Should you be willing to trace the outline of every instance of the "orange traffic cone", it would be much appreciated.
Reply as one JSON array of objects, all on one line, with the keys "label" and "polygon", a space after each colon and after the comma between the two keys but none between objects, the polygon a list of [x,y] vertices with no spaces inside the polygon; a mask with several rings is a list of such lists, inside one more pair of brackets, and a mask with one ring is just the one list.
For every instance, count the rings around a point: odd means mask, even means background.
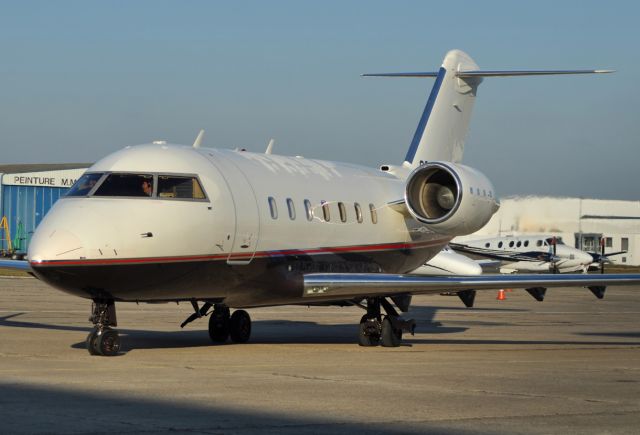
[{"label": "orange traffic cone", "polygon": [[501,300],[506,300],[506,297],[504,289],[500,289],[497,296],[497,300],[503,301]]}]

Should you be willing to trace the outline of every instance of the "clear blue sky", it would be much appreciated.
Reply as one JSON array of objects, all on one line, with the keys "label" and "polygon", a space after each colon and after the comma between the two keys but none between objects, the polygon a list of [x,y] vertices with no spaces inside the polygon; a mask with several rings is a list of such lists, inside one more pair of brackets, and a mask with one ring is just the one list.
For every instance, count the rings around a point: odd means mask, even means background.
[{"label": "clear blue sky", "polygon": [[362,163],[371,167],[403,160],[433,81],[426,79],[362,79],[359,74],[365,72],[436,70],[448,50],[456,47],[469,53],[484,69],[611,68],[619,71],[615,75],[487,79],[480,88],[463,161],[487,173],[501,195],[545,194],[638,200],[640,121],[638,2],[629,1],[441,2],[255,1],[130,1],[112,2],[68,1],[0,2],[0,163],[93,161],[124,146],[158,139],[191,144],[200,128],[206,129],[205,145],[263,151],[270,137],[276,139],[275,153]]}]

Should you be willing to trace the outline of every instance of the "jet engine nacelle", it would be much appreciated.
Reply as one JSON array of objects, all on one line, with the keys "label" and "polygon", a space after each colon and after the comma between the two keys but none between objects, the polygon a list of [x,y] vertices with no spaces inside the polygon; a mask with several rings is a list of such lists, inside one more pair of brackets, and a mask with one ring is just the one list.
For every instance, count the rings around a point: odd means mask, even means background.
[{"label": "jet engine nacelle", "polygon": [[484,174],[468,166],[447,162],[429,162],[418,167],[408,176],[405,188],[405,203],[411,215],[418,221],[426,225],[435,232],[453,236],[459,236],[473,233],[482,228],[499,208],[493,185]]}]

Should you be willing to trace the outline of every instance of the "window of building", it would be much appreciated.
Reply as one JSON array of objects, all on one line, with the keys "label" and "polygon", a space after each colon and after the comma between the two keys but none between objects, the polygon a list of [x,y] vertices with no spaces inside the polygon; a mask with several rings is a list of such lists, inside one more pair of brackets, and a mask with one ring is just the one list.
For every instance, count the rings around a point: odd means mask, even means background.
[{"label": "window of building", "polygon": [[371,215],[371,220],[373,224],[377,224],[378,220],[377,212],[375,208],[374,204],[369,204],[369,207]]},{"label": "window of building", "polygon": [[93,196],[122,197],[150,197],[154,196],[153,185],[153,176],[150,174],[113,173],[108,175],[94,193]]},{"label": "window of building", "polygon": [[287,200],[286,200],[289,216],[291,220],[295,220],[296,216],[295,207],[293,200],[291,198],[287,198]]},{"label": "window of building", "polygon": [[272,219],[277,219],[278,217],[277,205],[275,199],[272,197],[268,197],[268,201],[270,210],[270,212]]},{"label": "window of building", "polygon": [[363,221],[363,219],[361,207],[359,203],[355,203],[354,205],[357,221],[358,223],[362,223]]},{"label": "window of building", "polygon": [[605,247],[609,248],[613,247],[613,238],[611,237],[606,237],[605,240]]},{"label": "window of building", "polygon": [[624,251],[628,251],[629,249],[629,239],[625,237],[626,238],[621,238],[621,250]]},{"label": "window of building", "polygon": [[89,194],[96,184],[100,179],[104,173],[86,173],[80,177],[67,193],[66,196],[85,196]]},{"label": "window of building", "polygon": [[305,199],[304,202],[305,209],[306,215],[308,221],[312,221],[313,219],[313,213],[311,203],[308,199]]},{"label": "window of building", "polygon": [[339,210],[340,218],[343,223],[347,221],[347,215],[345,206],[343,202],[338,202],[338,206]]},{"label": "window of building", "polygon": [[322,201],[322,205],[323,215],[325,221],[328,222],[330,221],[330,211],[329,204],[324,201]]},{"label": "window of building", "polygon": [[196,177],[179,176],[169,175],[158,175],[158,197],[165,199],[173,198],[182,199],[205,199],[205,195],[199,182]]},{"label": "window of building", "polygon": [[473,187],[470,187],[470,193],[473,195],[474,192]]}]

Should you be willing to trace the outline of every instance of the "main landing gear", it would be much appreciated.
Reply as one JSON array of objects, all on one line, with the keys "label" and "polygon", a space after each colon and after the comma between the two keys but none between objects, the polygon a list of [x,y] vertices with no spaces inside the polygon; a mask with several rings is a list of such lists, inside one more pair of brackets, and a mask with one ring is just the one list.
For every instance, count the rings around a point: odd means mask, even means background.
[{"label": "main landing gear", "polygon": [[94,300],[92,307],[92,313],[89,319],[95,325],[94,328],[87,337],[86,342],[87,351],[92,355],[112,356],[117,355],[120,349],[120,339],[117,330],[110,328],[117,325],[115,305],[113,300]]},{"label": "main landing gear", "polygon": [[[360,346],[365,346],[367,347],[381,345],[385,347],[397,347],[401,345],[403,331],[410,332],[413,336],[415,328],[415,321],[402,319],[389,301],[383,297],[378,298],[368,298],[366,306],[367,313],[362,317],[360,322],[358,342]],[[381,315],[381,306],[386,313],[385,317]]]},{"label": "main landing gear", "polygon": [[[196,301],[191,301],[194,308],[194,313],[182,323],[182,327],[194,320],[203,316],[210,315],[208,329],[211,340],[215,343],[224,343],[230,338],[233,343],[244,343],[249,340],[251,333],[251,320],[249,314],[243,310],[235,310],[232,315],[229,308],[223,304],[212,304],[207,302],[200,309]],[[209,314],[208,311],[212,305],[215,308]]]}]

